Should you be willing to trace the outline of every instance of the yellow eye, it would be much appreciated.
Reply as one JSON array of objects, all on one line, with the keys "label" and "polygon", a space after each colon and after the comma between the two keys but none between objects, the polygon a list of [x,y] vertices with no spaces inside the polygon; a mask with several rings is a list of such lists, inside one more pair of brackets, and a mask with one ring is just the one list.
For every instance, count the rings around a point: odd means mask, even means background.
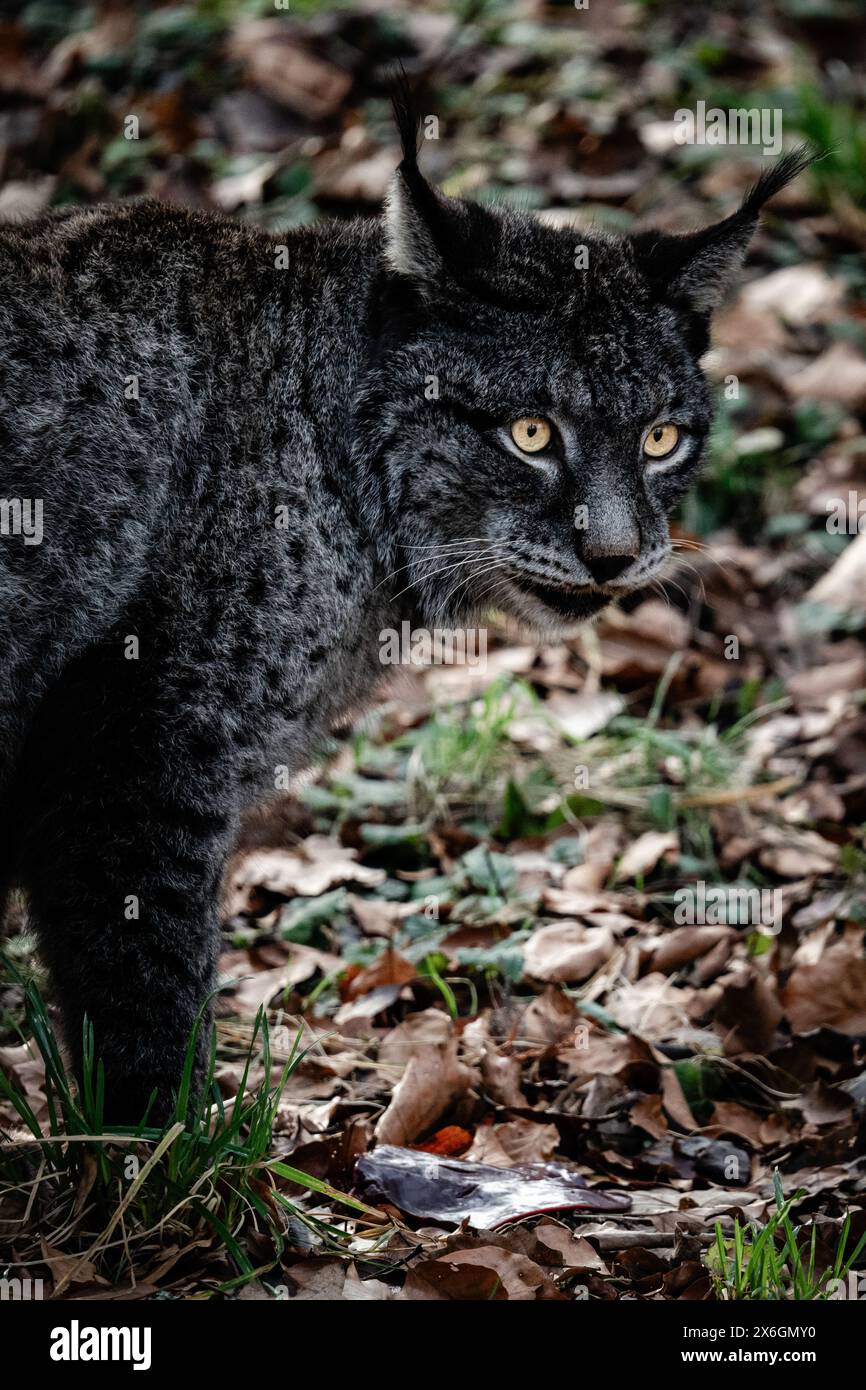
[{"label": "yellow eye", "polygon": [[534,453],[543,450],[550,442],[552,434],[551,428],[547,421],[540,417],[520,417],[511,424],[510,430],[513,441],[523,452]]},{"label": "yellow eye", "polygon": [[679,432],[677,426],[669,422],[660,422],[653,426],[646,437],[643,447],[645,454],[649,457],[655,459],[663,458],[673,452],[679,440]]}]

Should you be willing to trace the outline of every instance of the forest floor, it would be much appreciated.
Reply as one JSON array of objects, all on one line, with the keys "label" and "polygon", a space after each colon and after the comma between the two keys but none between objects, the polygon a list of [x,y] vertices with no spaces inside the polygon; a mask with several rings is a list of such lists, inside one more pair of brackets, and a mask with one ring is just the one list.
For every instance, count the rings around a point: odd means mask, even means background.
[{"label": "forest floor", "polygon": [[[719,316],[706,369],[717,386],[718,417],[703,479],[678,520],[676,560],[660,591],[637,596],[565,645],[535,648],[491,620],[487,653],[476,663],[396,667],[367,716],[341,731],[295,795],[251,812],[227,877],[212,1109],[180,1108],[176,1126],[122,1140],[99,1135],[99,1096],[67,1093],[31,932],[20,904],[6,923],[7,982],[0,993],[0,1127],[6,1135],[0,1213],[5,1269],[66,1297],[273,1297],[387,1299],[687,1299],[821,1295],[866,1234],[866,534],[866,309],[866,134],[850,68],[862,36],[843,2],[811,21],[794,3],[753,7],[747,20],[715,13],[693,28],[689,7],[602,6],[603,14],[541,3],[443,8],[305,5],[290,19],[253,5],[112,6],[94,27],[75,29],[66,6],[27,6],[0,31],[0,73],[12,99],[0,213],[147,192],[279,226],[375,210],[395,158],[387,117],[387,64],[400,57],[442,117],[443,134],[426,163],[450,192],[515,202],[574,225],[691,227],[726,212],[764,164],[760,152],[675,146],[670,115],[697,100],[784,110],[786,139],[810,138],[833,152],[772,205],[738,292]],[[116,133],[127,111],[143,113],[140,142]]]}]

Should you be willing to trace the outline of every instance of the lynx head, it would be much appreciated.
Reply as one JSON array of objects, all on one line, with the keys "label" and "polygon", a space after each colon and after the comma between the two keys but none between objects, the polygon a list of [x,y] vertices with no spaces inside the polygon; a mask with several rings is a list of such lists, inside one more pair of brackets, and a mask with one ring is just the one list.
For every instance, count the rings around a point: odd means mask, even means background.
[{"label": "lynx head", "polygon": [[415,117],[404,89],[395,103],[404,153],[391,187],[383,220],[382,271],[375,289],[370,366],[358,401],[357,436],[372,527],[392,576],[393,591],[429,625],[460,625],[495,606],[540,633],[566,633],[609,603],[657,577],[669,553],[668,518],[698,470],[711,419],[710,393],[699,366],[712,313],[742,263],[762,205],[810,161],[801,151],[789,154],[761,177],[736,212],[711,227],[685,236],[647,232],[622,238],[552,228],[527,215],[443,196],[427,182],[418,168]]}]

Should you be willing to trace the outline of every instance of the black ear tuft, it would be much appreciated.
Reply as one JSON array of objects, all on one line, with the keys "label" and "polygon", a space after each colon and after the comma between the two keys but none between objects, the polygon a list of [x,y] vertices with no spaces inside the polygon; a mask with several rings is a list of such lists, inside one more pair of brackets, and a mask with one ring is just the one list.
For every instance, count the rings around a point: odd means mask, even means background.
[{"label": "black ear tuft", "polygon": [[441,203],[434,191],[422,175],[418,165],[419,136],[418,131],[419,125],[414,92],[404,69],[400,65],[394,75],[392,93],[392,105],[401,141],[402,158],[396,173],[402,180],[419,214],[434,223],[441,214]]},{"label": "black ear tuft", "polygon": [[659,297],[701,314],[709,313],[719,304],[743,262],[762,207],[816,158],[804,145],[787,154],[761,176],[747,193],[739,209],[720,222],[692,234],[677,236],[651,232],[637,234],[631,239],[637,264]]},{"label": "black ear tuft", "polygon": [[393,80],[392,103],[402,145],[402,158],[388,190],[384,213],[385,235],[385,260],[390,269],[421,284],[440,281],[449,252],[456,212],[450,201],[444,198],[426,181],[418,166],[418,120],[413,92],[404,70],[399,68]]},{"label": "black ear tuft", "polygon": [[394,73],[391,84],[392,92],[391,98],[393,111],[401,142],[402,156],[401,169],[407,166],[417,166],[418,143],[418,119],[413,89],[403,68],[400,64]]},{"label": "black ear tuft", "polygon": [[770,168],[763,172],[757,181],[746,194],[738,214],[749,220],[755,220],[765,203],[774,197],[788,184],[820,157],[809,150],[806,145],[800,145],[783,156]]}]

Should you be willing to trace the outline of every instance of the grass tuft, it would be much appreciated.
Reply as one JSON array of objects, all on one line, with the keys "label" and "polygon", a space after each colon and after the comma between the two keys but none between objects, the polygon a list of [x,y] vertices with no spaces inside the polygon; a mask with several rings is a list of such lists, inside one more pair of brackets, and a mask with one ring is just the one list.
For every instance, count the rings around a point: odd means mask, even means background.
[{"label": "grass tuft", "polygon": [[[342,1254],[351,1238],[345,1226],[298,1205],[306,1192],[381,1224],[383,1215],[315,1178],[272,1158],[274,1123],[286,1083],[304,1057],[299,1033],[282,1068],[274,1064],[266,1014],[258,1010],[233,1101],[225,1101],[216,1079],[216,1033],[212,1031],[205,1082],[198,1094],[192,1089],[193,1067],[201,1014],[190,1036],[173,1116],[164,1128],[148,1125],[146,1114],[135,1128],[104,1125],[105,1078],[90,1023],[85,1020],[83,1077],[80,1087],[69,1075],[40,992],[31,981],[25,988],[27,1030],[44,1068],[47,1117],[42,1120],[27,1097],[0,1072],[0,1092],[21,1124],[16,1133],[0,1132],[0,1240],[15,1251],[15,1262],[6,1264],[6,1273],[44,1263],[46,1247],[64,1259],[55,1266],[54,1297],[61,1296],[70,1284],[95,1278],[115,1284],[148,1282],[170,1251],[207,1246],[216,1235],[214,1291],[226,1292],[278,1266],[283,1250],[294,1243],[301,1222],[313,1243]],[[249,1238],[254,1235],[258,1261],[251,1259]]]},{"label": "grass tuft", "polygon": [[764,1224],[750,1223],[743,1226],[735,1217],[732,1238],[726,1238],[718,1221],[715,1226],[715,1245],[711,1247],[706,1258],[716,1298],[723,1300],[802,1301],[825,1300],[831,1297],[840,1280],[844,1280],[866,1244],[866,1233],[846,1255],[852,1218],[847,1212],[840,1229],[833,1263],[817,1271],[818,1229],[813,1221],[809,1232],[791,1222],[790,1214],[794,1204],[807,1194],[800,1190],[785,1200],[778,1169],[774,1175],[775,1210]]}]

